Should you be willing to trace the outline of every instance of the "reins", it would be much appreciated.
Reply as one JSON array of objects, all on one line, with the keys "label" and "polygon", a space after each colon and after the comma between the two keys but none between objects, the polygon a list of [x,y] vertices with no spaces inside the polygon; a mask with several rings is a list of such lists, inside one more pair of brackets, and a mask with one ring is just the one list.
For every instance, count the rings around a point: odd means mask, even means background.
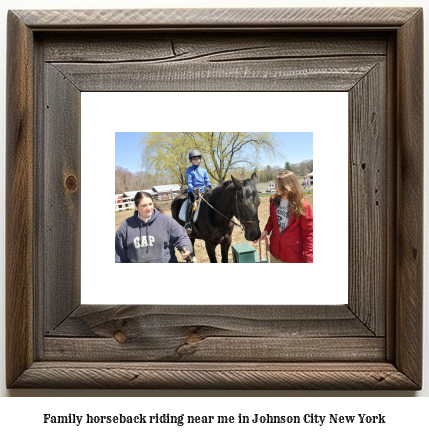
[{"label": "reins", "polygon": [[209,206],[215,211],[225,218],[238,227],[243,231],[244,229],[242,225],[237,224],[234,220],[230,219],[224,215],[216,209],[209,203],[204,198],[200,192],[200,198],[205,201],[208,206]]},{"label": "reins", "polygon": [[238,218],[240,222],[241,225],[237,224],[233,219],[230,219],[224,215],[212,206],[208,201],[204,199],[203,194],[199,193],[200,198],[206,202],[211,208],[225,218],[238,227],[243,231],[244,231],[245,225],[242,223],[257,223],[261,222],[259,220],[251,221],[244,221],[242,218],[239,207],[238,206],[237,193],[236,191],[235,199]]}]

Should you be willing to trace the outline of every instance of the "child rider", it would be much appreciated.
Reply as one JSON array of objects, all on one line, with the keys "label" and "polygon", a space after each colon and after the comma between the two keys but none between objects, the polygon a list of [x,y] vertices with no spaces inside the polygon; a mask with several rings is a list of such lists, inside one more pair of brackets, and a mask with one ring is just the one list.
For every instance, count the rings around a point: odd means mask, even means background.
[{"label": "child rider", "polygon": [[185,228],[188,235],[190,235],[192,231],[192,226],[190,222],[190,218],[193,205],[195,201],[195,196],[193,190],[196,188],[205,193],[205,187],[211,190],[211,186],[207,170],[200,166],[201,158],[201,153],[197,150],[190,150],[188,157],[192,164],[186,171],[186,177],[188,189],[188,202],[186,211]]}]

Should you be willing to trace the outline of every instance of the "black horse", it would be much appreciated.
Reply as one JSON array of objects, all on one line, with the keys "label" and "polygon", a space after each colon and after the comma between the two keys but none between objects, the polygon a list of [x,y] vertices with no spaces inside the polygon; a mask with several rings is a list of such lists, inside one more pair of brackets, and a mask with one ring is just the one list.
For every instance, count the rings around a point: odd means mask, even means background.
[{"label": "black horse", "polygon": [[[235,216],[244,228],[246,240],[253,241],[259,238],[261,234],[259,226],[258,211],[260,201],[256,187],[257,177],[255,172],[250,179],[240,180],[231,176],[231,181],[224,182],[209,192],[204,193],[204,200],[200,199],[201,203],[197,221],[192,223],[192,232],[190,236],[193,247],[196,239],[201,239],[205,241],[206,249],[211,263],[217,263],[215,249],[217,245],[221,244],[221,251],[222,263],[228,263],[228,253],[232,239],[232,232],[234,228],[234,223],[230,221]],[[184,227],[185,222],[179,219],[179,212],[183,202],[187,200],[187,192],[174,199],[171,205],[172,217]],[[195,257],[194,252],[190,256]],[[206,200],[211,206],[207,205]]]}]

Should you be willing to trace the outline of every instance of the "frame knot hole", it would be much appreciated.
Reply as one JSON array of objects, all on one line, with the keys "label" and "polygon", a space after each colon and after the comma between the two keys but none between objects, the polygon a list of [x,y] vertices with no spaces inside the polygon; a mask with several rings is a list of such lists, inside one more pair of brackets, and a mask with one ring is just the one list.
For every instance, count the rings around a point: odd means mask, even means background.
[{"label": "frame knot hole", "polygon": [[126,334],[125,333],[121,331],[116,331],[114,335],[114,339],[119,343],[123,343],[127,342],[128,338]]},{"label": "frame knot hole", "polygon": [[202,340],[203,338],[199,335],[195,333],[193,333],[186,339],[185,343],[189,345],[196,343]]},{"label": "frame knot hole", "polygon": [[68,193],[71,194],[76,192],[78,188],[78,182],[76,177],[74,174],[70,174],[66,176],[65,181],[65,186]]}]

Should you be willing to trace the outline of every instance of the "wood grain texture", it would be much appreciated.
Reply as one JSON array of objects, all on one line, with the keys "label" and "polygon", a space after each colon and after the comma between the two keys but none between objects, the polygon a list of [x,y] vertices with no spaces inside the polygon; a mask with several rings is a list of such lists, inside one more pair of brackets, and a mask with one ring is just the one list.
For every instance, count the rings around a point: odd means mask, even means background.
[{"label": "wood grain texture", "polygon": [[70,363],[38,362],[15,383],[14,387],[49,388],[69,388],[124,389],[241,389],[249,390],[262,389],[309,389],[316,390],[327,389],[350,390],[366,389],[377,390],[402,389],[416,389],[416,385],[389,363],[325,363],[313,364],[309,363],[289,364],[236,363],[220,364],[188,363],[184,364],[158,363],[147,364],[137,363]]},{"label": "wood grain texture", "polygon": [[[7,281],[8,387],[303,389],[417,389],[421,388],[422,266],[422,82],[422,10],[414,8],[300,8],[295,9],[90,11],[18,11],[9,15],[7,178],[7,189],[25,200],[7,221],[8,247],[15,254],[9,263]],[[350,258],[349,306],[292,307],[102,306],[79,306],[80,91],[95,91],[221,91],[288,91],[293,90],[348,91],[350,100]],[[64,230],[68,247],[63,251],[59,245]],[[18,244],[24,240],[32,242],[33,252]],[[61,199],[56,206],[49,201],[51,193]],[[36,210],[35,225],[30,219]],[[35,177],[34,169],[44,173]]]},{"label": "wood grain texture", "polygon": [[[386,37],[375,34],[362,35],[357,41],[352,33],[339,33],[336,37],[329,34],[307,34],[286,34],[282,32],[244,32],[237,33],[226,32],[219,34],[206,33],[202,32],[189,34],[169,32],[158,34],[125,33],[115,34],[100,32],[89,36],[76,33],[63,38],[59,37],[52,38],[49,33],[43,36],[46,63],[60,61],[70,63],[111,63],[130,62],[149,63],[193,61],[198,62],[233,62],[259,59],[308,58],[316,58],[348,56],[367,56],[386,55]],[[106,40],[108,40],[109,49],[106,53]]]},{"label": "wood grain texture", "polygon": [[387,267],[386,274],[386,330],[388,333],[386,336],[386,357],[387,361],[395,361],[396,349],[396,332],[397,328],[396,319],[396,245],[397,215],[396,211],[397,199],[397,136],[396,132],[397,126],[397,101],[396,97],[397,93],[397,76],[396,72],[397,66],[397,51],[396,34],[391,34],[388,38],[387,66],[386,83],[387,96],[386,105],[390,109],[386,114],[387,126],[386,133],[387,143],[386,151],[387,177],[385,181],[386,193],[386,197],[390,199],[386,205],[387,218],[385,228],[387,237],[386,250],[386,263]]},{"label": "wood grain texture", "polygon": [[129,361],[320,361],[341,361],[345,360],[384,361],[385,338],[376,338],[346,306],[146,306],[100,306],[81,306],[46,338],[44,346],[46,360],[63,360],[98,361],[102,358],[113,361],[120,359],[125,350]]},{"label": "wood grain texture", "polygon": [[[385,106],[387,92],[384,78],[386,74],[386,64],[384,60],[379,63],[360,81],[354,86],[349,95],[349,226],[349,307],[367,327],[380,337],[385,335],[386,278],[387,264],[386,250],[387,240],[386,227],[393,217],[387,215],[388,202],[386,198],[387,190],[388,168],[386,158],[386,134],[387,124]],[[354,289],[361,289],[356,293]]]},{"label": "wood grain texture", "polygon": [[184,305],[180,306],[158,305],[144,306],[137,305],[127,306],[82,305],[77,309],[60,325],[50,332],[48,336],[73,337],[112,338],[117,331],[123,331],[130,340],[150,336],[167,336],[176,330],[185,335],[195,334],[202,338],[213,335],[227,337],[295,337],[299,336],[318,337],[365,337],[374,335],[353,313],[346,305],[328,306],[195,306]]},{"label": "wood grain texture", "polygon": [[422,353],[423,269],[423,192],[424,176],[423,141],[423,14],[421,10],[413,20],[401,28],[398,33],[398,57],[397,72],[398,82],[403,84],[397,94],[397,124],[398,170],[397,237],[396,287],[397,295],[397,334],[396,339],[398,367],[406,373],[420,385],[422,380]]},{"label": "wood grain texture", "polygon": [[6,357],[7,363],[6,380],[9,385],[31,365],[33,350],[33,279],[34,270],[32,245],[34,240],[33,211],[33,194],[34,190],[33,175],[33,91],[32,38],[31,33],[13,14],[8,13],[7,67],[7,95],[8,109],[6,113],[6,191],[9,198],[14,200],[8,202],[6,221],[6,337]]},{"label": "wood grain texture", "polygon": [[55,63],[55,67],[82,91],[91,92],[103,91],[118,92],[133,91],[137,92],[148,91],[247,91],[251,89],[262,91],[348,91],[370,71],[376,62],[382,62],[378,57],[340,58],[332,58],[322,59],[303,58],[283,60],[274,59],[270,60],[263,59],[240,62],[180,63],[145,64],[136,62],[121,64],[73,63],[69,64]]},{"label": "wood grain texture", "polygon": [[[80,91],[52,65],[46,63],[44,75],[45,80],[44,111],[45,148],[50,151],[43,156],[44,179],[42,186],[45,201],[43,211],[44,221],[43,236],[44,244],[41,248],[45,262],[46,268],[42,273],[44,277],[45,294],[44,327],[46,333],[62,322],[80,303],[80,236],[80,199],[81,184],[80,169],[81,162],[80,147],[80,109]],[[59,263],[61,267],[51,268]]]},{"label": "wood grain texture", "polygon": [[33,29],[107,29],[135,29],[178,28],[185,29],[221,27],[234,28],[259,27],[301,28],[322,28],[327,27],[364,28],[371,27],[385,28],[401,26],[417,13],[417,8],[340,8],[331,8],[243,9],[151,9],[129,10],[48,10],[14,11],[27,26]]},{"label": "wood grain texture", "polygon": [[46,260],[45,256],[40,254],[44,253],[45,239],[45,211],[46,193],[43,188],[44,184],[46,168],[45,161],[45,155],[50,152],[45,146],[45,119],[44,115],[46,110],[45,99],[45,75],[44,50],[43,44],[34,43],[34,79],[35,83],[34,98],[34,110],[37,115],[35,119],[34,146],[34,182],[35,186],[34,193],[34,208],[33,212],[34,220],[34,269],[40,273],[34,275],[34,289],[33,293],[34,303],[34,321],[33,325],[34,329],[34,346],[33,359],[38,360],[41,358],[39,351],[43,349],[43,339],[46,331],[45,326],[45,297],[44,292],[46,288],[45,277],[45,273],[49,264]]},{"label": "wood grain texture", "polygon": [[358,362],[383,362],[385,358],[385,340],[381,338],[350,338],[344,337],[332,338],[320,337],[274,338],[270,336],[266,337],[227,337],[219,335],[200,337],[198,333],[181,334],[180,329],[170,329],[170,336],[154,336],[148,332],[142,337],[129,337],[119,330],[109,339],[65,338],[46,338],[44,360],[51,361],[75,361],[90,362],[111,361],[116,362],[122,360],[125,354],[127,361],[132,362],[232,362],[322,362],[326,361],[333,362],[353,361]]}]

